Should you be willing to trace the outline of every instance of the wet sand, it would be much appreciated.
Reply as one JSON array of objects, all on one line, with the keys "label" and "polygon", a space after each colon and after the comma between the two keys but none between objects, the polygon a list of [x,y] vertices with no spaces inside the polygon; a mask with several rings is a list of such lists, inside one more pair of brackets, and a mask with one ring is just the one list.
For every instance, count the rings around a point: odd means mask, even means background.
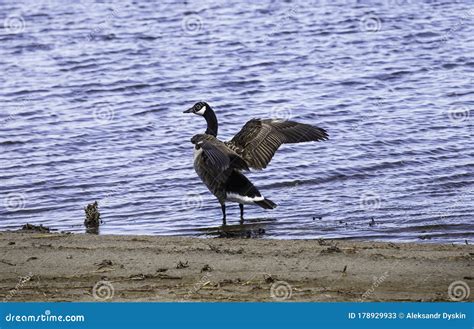
[{"label": "wet sand", "polygon": [[[371,242],[315,240],[273,240],[224,238],[218,239],[207,239],[180,237],[134,236],[101,236],[80,234],[36,233],[0,232],[0,299],[11,301],[252,301],[449,301],[448,288],[453,281],[462,280],[473,289],[474,247],[470,245],[402,244]],[[467,300],[473,300],[473,292]]]}]

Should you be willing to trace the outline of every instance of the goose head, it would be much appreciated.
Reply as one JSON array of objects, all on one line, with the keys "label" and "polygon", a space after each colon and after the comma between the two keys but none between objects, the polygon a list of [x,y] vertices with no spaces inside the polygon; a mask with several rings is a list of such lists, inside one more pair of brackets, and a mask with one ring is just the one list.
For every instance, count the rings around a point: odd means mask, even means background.
[{"label": "goose head", "polygon": [[195,105],[182,113],[191,113],[202,116],[205,116],[206,112],[210,107],[209,106],[206,102],[197,102]]},{"label": "goose head", "polygon": [[213,110],[208,103],[200,101],[193,105],[192,107],[182,113],[192,113],[204,117],[207,123],[207,128],[205,133],[211,135],[215,137],[217,136],[218,128],[218,123],[217,118]]}]

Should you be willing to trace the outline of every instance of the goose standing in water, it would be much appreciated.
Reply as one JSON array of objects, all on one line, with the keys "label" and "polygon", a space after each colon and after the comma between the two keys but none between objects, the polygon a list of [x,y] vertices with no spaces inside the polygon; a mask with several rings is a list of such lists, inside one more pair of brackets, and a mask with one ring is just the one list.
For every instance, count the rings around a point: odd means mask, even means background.
[{"label": "goose standing in water", "polygon": [[251,168],[259,170],[266,168],[278,148],[285,143],[294,143],[327,140],[329,136],[324,129],[291,121],[275,119],[253,119],[247,122],[241,130],[230,141],[224,142],[217,139],[218,123],[215,113],[207,102],[199,102],[183,113],[192,113],[204,117],[207,123],[207,128],[204,134],[198,134],[192,137],[191,142],[195,145],[194,158],[194,169],[203,182],[216,197],[221,205],[223,216],[223,225],[226,225],[226,202],[239,202],[241,222],[243,222],[244,204],[254,204],[266,209],[272,209],[276,207],[275,203],[263,197],[259,191],[240,171],[247,171]]}]

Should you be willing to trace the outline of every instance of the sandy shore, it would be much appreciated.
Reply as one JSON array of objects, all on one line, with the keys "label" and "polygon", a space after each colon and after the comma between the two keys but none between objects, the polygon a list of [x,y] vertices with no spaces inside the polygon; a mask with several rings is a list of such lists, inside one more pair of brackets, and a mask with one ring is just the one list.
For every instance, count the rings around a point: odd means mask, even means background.
[{"label": "sandy shore", "polygon": [[[449,301],[448,288],[453,281],[462,280],[474,289],[474,246],[468,245],[403,244],[346,241],[312,240],[207,239],[172,237],[140,236],[101,236],[78,234],[32,233],[0,233],[0,299],[12,301],[95,301],[102,297],[115,301],[270,301],[280,298],[293,301]],[[100,285],[93,294],[93,288],[100,280]],[[468,300],[473,300],[474,290]]]}]

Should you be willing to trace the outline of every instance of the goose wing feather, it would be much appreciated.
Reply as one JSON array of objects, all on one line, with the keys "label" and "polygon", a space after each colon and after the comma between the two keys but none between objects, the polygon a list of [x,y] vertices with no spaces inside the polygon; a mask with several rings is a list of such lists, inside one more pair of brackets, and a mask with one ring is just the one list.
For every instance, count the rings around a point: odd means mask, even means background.
[{"label": "goose wing feather", "polygon": [[292,121],[269,119],[252,119],[246,123],[242,129],[236,134],[232,140],[226,143],[228,147],[232,149],[246,161],[249,167],[256,169],[263,169],[268,165],[275,153],[282,144],[287,143],[295,143],[313,141],[328,140],[328,134],[324,129]]},{"label": "goose wing feather", "polygon": [[223,171],[230,167],[230,157],[218,147],[212,143],[208,141],[200,141],[197,145],[202,148],[203,152],[204,160],[207,165],[219,171]]},{"label": "goose wing feather", "polygon": [[226,146],[225,144],[214,137],[209,135],[196,135],[192,140],[193,143],[197,145],[197,147],[202,148],[204,161],[207,166],[217,172],[222,172],[230,168],[240,170],[249,170],[247,163],[234,151]]}]

